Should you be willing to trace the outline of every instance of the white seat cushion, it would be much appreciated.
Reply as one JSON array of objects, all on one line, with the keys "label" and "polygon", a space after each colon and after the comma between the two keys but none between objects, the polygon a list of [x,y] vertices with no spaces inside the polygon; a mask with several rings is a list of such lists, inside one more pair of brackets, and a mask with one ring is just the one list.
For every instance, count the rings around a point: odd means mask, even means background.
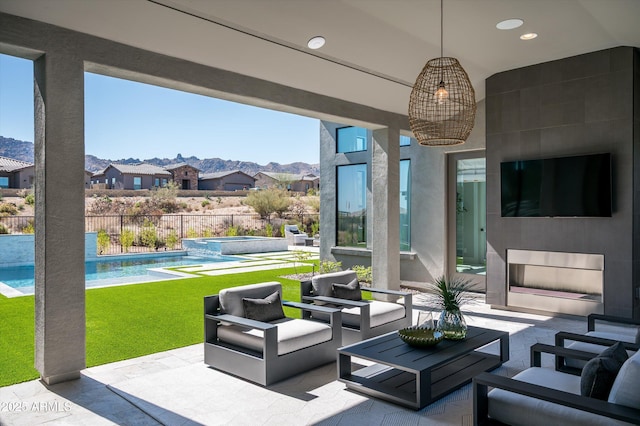
[{"label": "white seat cushion", "polygon": [[[332,330],[329,325],[313,321],[287,318],[286,319],[275,321],[271,323],[277,325],[278,355],[281,355],[332,340]],[[234,325],[220,325],[218,328],[218,337],[221,341],[256,351],[261,353],[263,349],[263,331],[256,329],[249,329]]]},{"label": "white seat cushion", "polygon": [[627,360],[623,365],[617,375],[608,398],[608,402],[627,406],[633,408],[640,408],[640,352],[637,352]]},{"label": "white seat cushion", "polygon": [[[371,328],[388,323],[392,321],[400,319],[405,316],[405,310],[404,305],[390,302],[376,301],[370,301],[370,326]],[[360,307],[353,307],[351,308],[346,308],[342,310],[342,322],[344,325],[357,326],[360,324]]]},{"label": "white seat cushion", "polygon": [[640,328],[638,325],[630,324],[624,324],[612,322],[600,321],[596,321],[594,333],[599,333],[609,335],[614,335],[617,337],[606,337],[619,341],[635,343],[640,343]]},{"label": "white seat cushion", "polygon": [[[493,389],[488,394],[489,399],[488,408],[490,417],[501,422],[515,426],[531,426],[538,425],[542,426],[559,425],[567,426],[572,425],[581,426],[630,425],[630,423],[616,421],[605,417],[522,395],[500,389]],[[514,379],[579,395],[580,391],[580,376],[563,373],[547,368],[531,367],[513,377]]]},{"label": "white seat cushion", "polygon": [[[583,342],[572,342],[566,345],[566,348],[598,354],[607,348],[606,346]],[[629,340],[621,340],[622,336],[614,333],[597,331],[593,331],[585,334],[585,335],[590,336],[620,341],[632,342]],[[565,360],[565,365],[570,367],[581,368],[586,364],[586,361],[567,358]],[[635,352],[627,349],[628,356],[631,357]]]}]

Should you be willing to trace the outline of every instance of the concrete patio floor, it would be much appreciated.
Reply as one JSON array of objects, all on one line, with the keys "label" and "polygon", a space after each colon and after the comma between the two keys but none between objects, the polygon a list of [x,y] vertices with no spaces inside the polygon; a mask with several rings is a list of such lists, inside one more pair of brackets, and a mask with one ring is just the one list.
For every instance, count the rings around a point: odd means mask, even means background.
[{"label": "concrete patio floor", "polygon": [[[83,371],[81,379],[48,387],[38,380],[0,388],[0,425],[36,425],[45,424],[70,425],[354,425],[472,425],[472,387],[467,385],[418,412],[347,390],[343,384],[336,381],[336,363],[321,367],[266,388],[228,375],[203,365],[203,344],[187,347],[90,368]],[[586,332],[586,320],[519,313],[492,309],[486,305],[480,303],[463,308],[469,325],[505,330],[510,332],[510,360],[494,372],[510,377],[529,365],[529,346],[538,342],[553,344],[554,333],[559,330]],[[419,294],[415,298],[414,318],[420,309],[428,309],[425,297]],[[543,358],[544,365],[552,369],[552,358]],[[487,349],[498,351],[495,345]]]}]

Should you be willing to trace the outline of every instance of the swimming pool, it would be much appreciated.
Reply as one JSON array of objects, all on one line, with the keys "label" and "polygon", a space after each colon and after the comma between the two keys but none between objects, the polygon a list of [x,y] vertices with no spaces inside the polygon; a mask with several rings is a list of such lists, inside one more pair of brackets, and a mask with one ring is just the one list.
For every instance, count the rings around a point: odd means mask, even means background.
[{"label": "swimming pool", "polygon": [[[187,255],[183,253],[155,254],[147,255],[116,255],[94,261],[85,261],[85,280],[87,288],[128,283],[137,283],[186,276],[172,271],[159,271],[158,268],[166,268],[211,263],[237,261],[242,258],[235,256],[218,256],[206,257]],[[34,265],[25,266],[5,267],[0,268],[0,283],[23,294],[34,294]]]}]

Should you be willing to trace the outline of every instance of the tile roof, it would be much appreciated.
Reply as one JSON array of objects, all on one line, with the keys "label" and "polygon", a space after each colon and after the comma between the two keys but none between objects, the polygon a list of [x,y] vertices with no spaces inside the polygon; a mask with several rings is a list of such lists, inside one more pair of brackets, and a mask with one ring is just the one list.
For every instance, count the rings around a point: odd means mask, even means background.
[{"label": "tile roof", "polygon": [[171,173],[163,168],[150,164],[145,164],[145,163],[133,165],[127,164],[121,164],[111,163],[110,166],[120,171],[121,173],[126,174],[154,175],[164,175],[171,176]]},{"label": "tile roof", "polygon": [[0,156],[0,171],[5,172],[11,172],[28,167],[32,166],[35,164],[26,162],[5,157]]},{"label": "tile roof", "polygon": [[249,177],[254,178],[249,175],[239,170],[234,170],[230,171],[226,171],[203,174],[199,175],[199,179],[203,180],[216,179],[224,177],[233,174],[237,173],[241,173],[246,175]]},{"label": "tile roof", "polygon": [[166,170],[173,170],[182,167],[187,166],[191,167],[196,170],[199,171],[199,169],[185,162],[181,162],[183,163],[178,163],[167,165],[163,167]]}]

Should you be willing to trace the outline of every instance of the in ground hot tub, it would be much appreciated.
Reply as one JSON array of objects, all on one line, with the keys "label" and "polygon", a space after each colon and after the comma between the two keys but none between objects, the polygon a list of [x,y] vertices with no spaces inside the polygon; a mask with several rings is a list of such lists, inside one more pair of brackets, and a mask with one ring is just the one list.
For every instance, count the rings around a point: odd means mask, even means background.
[{"label": "in ground hot tub", "polygon": [[252,236],[232,236],[230,237],[198,238],[186,238],[182,240],[182,245],[183,249],[190,253],[202,255],[206,253],[220,255],[225,255],[255,253],[282,251],[287,251],[288,247],[287,241],[283,238],[279,238]]}]

